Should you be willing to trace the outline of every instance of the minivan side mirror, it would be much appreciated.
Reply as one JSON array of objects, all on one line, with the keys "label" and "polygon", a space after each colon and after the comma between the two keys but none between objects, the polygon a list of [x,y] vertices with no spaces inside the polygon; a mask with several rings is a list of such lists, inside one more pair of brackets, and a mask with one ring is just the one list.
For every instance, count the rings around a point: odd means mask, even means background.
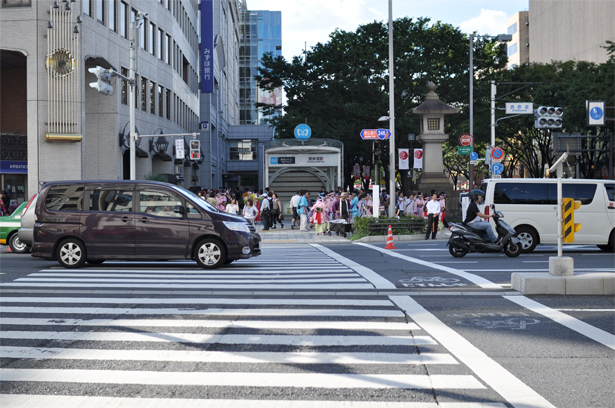
[{"label": "minivan side mirror", "polygon": [[491,204],[491,209],[495,211],[495,205],[493,204]]},{"label": "minivan side mirror", "polygon": [[179,205],[175,205],[173,211],[174,213],[178,213],[183,215],[185,212],[185,210],[183,206]]}]

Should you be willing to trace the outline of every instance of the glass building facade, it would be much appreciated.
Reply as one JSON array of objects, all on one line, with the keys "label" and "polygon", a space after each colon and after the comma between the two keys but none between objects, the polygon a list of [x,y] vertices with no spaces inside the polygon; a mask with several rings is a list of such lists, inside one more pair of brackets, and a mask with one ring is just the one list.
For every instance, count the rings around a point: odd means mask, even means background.
[{"label": "glass building facade", "polygon": [[282,88],[270,92],[259,90],[253,76],[258,74],[258,70],[263,54],[272,53],[274,57],[282,55],[281,21],[281,12],[264,10],[256,11],[251,11],[247,9],[246,1],[244,1],[241,13],[239,54],[240,106],[240,124],[265,124],[263,114],[255,109],[254,104],[257,102],[282,105]]}]

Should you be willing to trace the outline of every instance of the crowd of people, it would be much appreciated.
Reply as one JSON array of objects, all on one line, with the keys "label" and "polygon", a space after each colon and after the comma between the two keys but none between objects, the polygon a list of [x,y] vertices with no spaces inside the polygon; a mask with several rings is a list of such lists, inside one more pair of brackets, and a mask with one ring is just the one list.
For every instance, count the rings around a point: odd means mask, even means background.
[{"label": "crowd of people", "polygon": [[[374,201],[370,192],[360,189],[347,192],[340,187],[333,191],[327,191],[323,186],[320,192],[314,197],[306,190],[298,190],[289,202],[292,213],[291,228],[306,232],[313,228],[319,234],[326,234],[332,221],[352,223],[356,218],[372,217],[375,211],[380,215],[387,215],[390,197],[384,190],[379,196],[380,208],[374,210]],[[262,222],[263,230],[277,229],[277,224],[284,229],[284,218],[283,207],[277,194],[268,187],[264,190],[242,192],[238,190],[202,190],[198,192],[199,196],[220,211],[243,216],[253,224]],[[420,217],[428,220],[426,239],[431,235],[433,239],[439,229],[448,228],[446,216],[446,194],[442,191],[439,195],[433,190],[429,196],[425,196],[420,192],[410,192],[406,194],[402,191],[398,191],[394,217]]]}]

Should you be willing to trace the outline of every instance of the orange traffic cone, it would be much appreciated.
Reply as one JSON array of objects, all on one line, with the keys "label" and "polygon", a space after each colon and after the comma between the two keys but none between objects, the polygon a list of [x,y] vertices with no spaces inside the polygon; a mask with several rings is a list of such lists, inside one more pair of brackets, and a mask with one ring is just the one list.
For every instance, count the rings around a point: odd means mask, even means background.
[{"label": "orange traffic cone", "polygon": [[385,249],[396,249],[396,248],[393,243],[393,239],[392,228],[390,224],[389,226],[387,240],[387,245],[386,243]]}]

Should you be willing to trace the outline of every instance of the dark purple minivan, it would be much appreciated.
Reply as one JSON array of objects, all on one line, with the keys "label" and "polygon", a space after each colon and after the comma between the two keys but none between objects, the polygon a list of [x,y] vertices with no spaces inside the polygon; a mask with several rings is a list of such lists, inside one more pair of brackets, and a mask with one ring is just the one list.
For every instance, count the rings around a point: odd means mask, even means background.
[{"label": "dark purple minivan", "polygon": [[36,207],[32,256],[58,261],[64,268],[80,268],[86,261],[91,264],[99,264],[107,260],[151,260],[194,259],[202,268],[215,268],[238,259],[244,259],[260,255],[260,237],[250,223],[243,217],[221,212],[193,193],[181,187],[165,183],[150,181],[60,181],[43,184]]}]

